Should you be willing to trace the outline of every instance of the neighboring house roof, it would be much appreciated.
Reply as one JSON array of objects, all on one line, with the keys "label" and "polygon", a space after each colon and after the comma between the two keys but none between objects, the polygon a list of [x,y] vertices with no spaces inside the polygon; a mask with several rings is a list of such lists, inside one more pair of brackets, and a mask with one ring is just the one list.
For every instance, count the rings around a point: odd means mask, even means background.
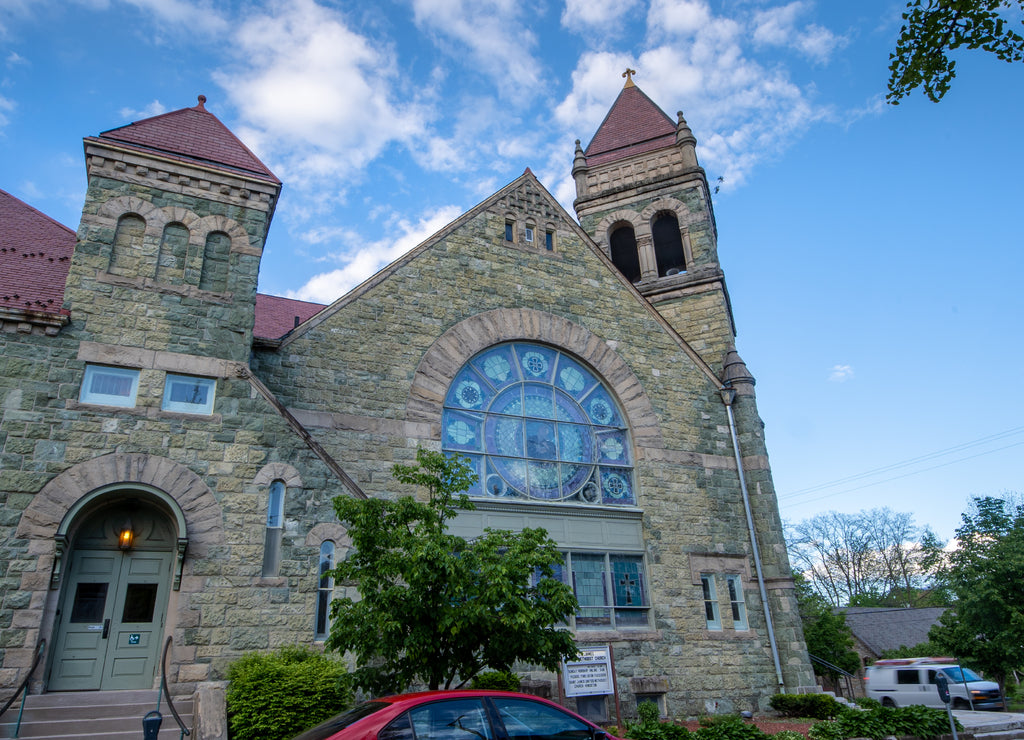
[{"label": "neighboring house roof", "polygon": [[112,140],[150,151],[160,152],[175,158],[226,166],[279,184],[280,180],[215,116],[204,108],[206,97],[200,95],[196,106],[166,113],[101,133],[98,138],[102,140]]},{"label": "neighboring house roof", "polygon": [[256,314],[254,330],[254,336],[263,339],[279,339],[300,325],[323,309],[326,305],[263,294],[256,294]]},{"label": "neighboring house roof", "polygon": [[74,232],[5,191],[0,190],[0,309],[60,314],[66,280],[76,240]]},{"label": "neighboring house roof", "polygon": [[676,125],[655,103],[634,84],[628,80],[589,144],[584,154],[589,167],[665,147],[675,143]]},{"label": "neighboring house roof", "polygon": [[887,650],[914,646],[927,641],[930,628],[937,622],[946,607],[902,608],[849,607],[838,611],[842,611],[853,635],[859,641],[877,657]]}]

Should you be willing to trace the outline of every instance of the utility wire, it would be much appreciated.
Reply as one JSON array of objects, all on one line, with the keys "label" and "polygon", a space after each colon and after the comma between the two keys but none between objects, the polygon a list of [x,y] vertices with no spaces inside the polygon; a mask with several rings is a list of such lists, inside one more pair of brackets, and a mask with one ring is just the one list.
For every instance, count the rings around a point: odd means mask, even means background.
[{"label": "utility wire", "polygon": [[[779,501],[800,497],[886,473],[933,460],[1024,433],[1024,426],[988,435],[984,437],[930,453],[817,485],[785,493],[779,496]],[[1024,443],[1023,441],[1001,447],[907,473],[898,476],[833,493],[812,500],[854,491],[867,487],[913,475],[1007,449]]]}]

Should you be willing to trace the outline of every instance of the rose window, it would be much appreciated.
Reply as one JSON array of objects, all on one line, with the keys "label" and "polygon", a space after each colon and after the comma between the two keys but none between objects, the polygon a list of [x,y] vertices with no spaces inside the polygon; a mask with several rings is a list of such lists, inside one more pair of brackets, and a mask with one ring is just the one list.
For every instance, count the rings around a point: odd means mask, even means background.
[{"label": "rose window", "polygon": [[478,497],[503,497],[609,505],[635,505],[630,441],[622,414],[607,388],[591,371],[561,351],[534,344],[510,343],[498,345],[475,356],[458,372],[446,395],[442,425],[443,449],[468,456],[479,478],[469,493]]}]

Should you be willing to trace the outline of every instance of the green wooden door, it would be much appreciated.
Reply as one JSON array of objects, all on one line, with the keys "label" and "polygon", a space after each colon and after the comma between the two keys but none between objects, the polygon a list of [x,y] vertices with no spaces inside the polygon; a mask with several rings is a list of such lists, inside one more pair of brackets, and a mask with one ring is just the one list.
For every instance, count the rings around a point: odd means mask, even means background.
[{"label": "green wooden door", "polygon": [[122,552],[115,550],[76,550],[73,555],[58,617],[58,627],[48,687],[52,691],[143,688],[152,687],[163,632],[172,560],[170,552]]}]

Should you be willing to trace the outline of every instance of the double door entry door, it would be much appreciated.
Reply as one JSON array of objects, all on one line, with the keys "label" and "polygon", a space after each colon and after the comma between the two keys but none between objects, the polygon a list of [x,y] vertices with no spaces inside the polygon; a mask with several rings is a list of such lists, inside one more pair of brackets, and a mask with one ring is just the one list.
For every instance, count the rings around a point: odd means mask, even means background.
[{"label": "double door entry door", "polygon": [[165,619],[173,553],[159,552],[104,550],[75,550],[73,554],[57,618],[57,631],[47,689],[54,691],[152,688]]}]

